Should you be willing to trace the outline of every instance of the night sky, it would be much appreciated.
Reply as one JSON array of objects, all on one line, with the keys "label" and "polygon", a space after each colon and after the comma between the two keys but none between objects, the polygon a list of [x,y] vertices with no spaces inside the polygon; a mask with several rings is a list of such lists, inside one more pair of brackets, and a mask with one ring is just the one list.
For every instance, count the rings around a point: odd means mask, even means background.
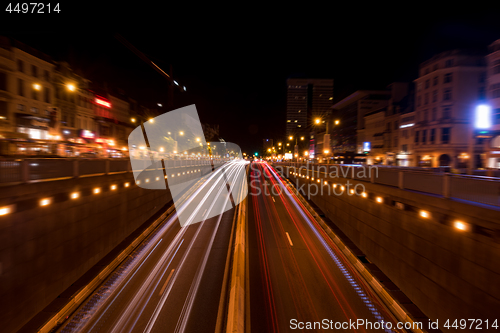
[{"label": "night sky", "polygon": [[334,101],[341,99],[358,89],[382,89],[394,81],[411,81],[416,78],[419,63],[442,51],[455,48],[473,48],[485,51],[488,44],[500,38],[500,21],[494,8],[478,10],[467,8],[460,11],[442,11],[432,6],[413,8],[405,4],[398,7],[367,7],[360,3],[348,8],[318,3],[305,2],[300,5],[280,8],[261,7],[253,3],[229,7],[208,3],[202,8],[191,3],[183,8],[138,3],[128,8],[108,8],[101,6],[79,5],[75,2],[70,8],[61,3],[61,14],[10,14],[3,12],[0,17],[0,34],[13,37],[59,60],[67,61],[89,79],[123,88],[131,97],[144,101],[166,103],[168,82],[117,40],[114,36],[117,32],[166,71],[172,64],[174,78],[187,88],[187,93],[175,93],[176,107],[195,103],[202,122],[220,125],[220,134],[226,141],[238,143],[247,154],[261,148],[263,138],[284,136],[286,112],[286,79],[291,77],[334,78]]}]

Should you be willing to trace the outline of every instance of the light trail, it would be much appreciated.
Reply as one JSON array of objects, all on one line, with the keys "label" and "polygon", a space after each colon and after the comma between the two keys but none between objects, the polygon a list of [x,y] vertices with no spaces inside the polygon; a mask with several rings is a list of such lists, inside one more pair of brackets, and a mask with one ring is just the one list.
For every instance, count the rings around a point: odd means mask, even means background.
[{"label": "light trail", "polygon": [[[302,216],[323,246],[331,258],[335,263],[361,300],[378,321],[382,322],[384,318],[374,305],[367,295],[352,276],[348,269],[346,269],[344,265],[337,255],[333,253],[332,249],[326,242],[323,236],[318,231],[309,217],[304,212],[306,208],[296,202],[299,201],[294,196],[283,183],[281,179],[271,167],[267,166],[270,171],[278,183],[290,199],[296,209]],[[385,332],[391,333],[395,331],[389,329],[385,329]]]}]

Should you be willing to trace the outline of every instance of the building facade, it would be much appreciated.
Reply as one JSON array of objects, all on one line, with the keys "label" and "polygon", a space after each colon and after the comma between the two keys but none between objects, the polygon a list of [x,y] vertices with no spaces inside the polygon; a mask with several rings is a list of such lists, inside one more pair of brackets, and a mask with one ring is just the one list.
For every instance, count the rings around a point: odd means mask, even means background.
[{"label": "building facade", "polygon": [[286,131],[286,136],[295,135],[307,135],[310,131],[313,124],[312,119],[318,118],[322,118],[322,124],[331,113],[331,107],[333,103],[333,79],[287,79],[287,98]]},{"label": "building facade", "polygon": [[[75,73],[66,62],[56,62],[48,56],[20,42],[0,36],[0,154],[36,154],[41,153],[76,156],[81,152],[90,150],[100,156],[122,156],[117,151],[126,151],[128,136],[133,129],[140,124],[140,105],[136,102],[129,103],[129,98],[121,91],[117,89],[98,88],[87,79]],[[147,118],[145,113],[143,118]]]},{"label": "building facade", "polygon": [[0,132],[1,138],[30,138],[44,140],[53,139],[59,135],[55,128],[56,122],[54,121],[57,116],[55,110],[52,79],[55,65],[50,57],[19,42],[13,41],[3,37],[0,41]]},{"label": "building facade", "polygon": [[491,109],[491,125],[492,137],[487,142],[485,146],[486,154],[485,152],[486,166],[488,168],[500,169],[500,38],[488,46],[488,55],[486,56],[487,64],[487,103]]},{"label": "building facade", "polygon": [[[364,104],[365,108],[369,105],[374,106],[363,117],[362,128],[357,131],[357,154],[365,154],[367,164],[401,165],[401,159],[408,159],[407,155],[411,153],[406,145],[402,150],[401,140],[401,131],[400,127],[402,116],[412,111],[413,107],[413,93],[408,82],[394,82],[387,87],[387,91],[390,95],[385,94],[378,98],[379,103],[372,100],[370,104]],[[405,123],[405,128],[413,125]]]},{"label": "building facade", "polygon": [[415,112],[410,109],[408,112],[402,113],[399,116],[398,140],[399,144],[399,150],[396,155],[396,165],[401,166],[412,166],[416,165],[416,160],[414,152],[414,138],[415,116]]},{"label": "building facade", "polygon": [[95,133],[96,127],[94,120],[94,112],[93,107],[94,95],[89,89],[90,81],[74,73],[67,62],[60,62],[56,64],[53,83],[55,94],[55,104],[59,112],[59,126],[62,136],[65,140],[80,137],[83,131],[86,131],[86,137],[94,135],[88,133]]},{"label": "building facade", "polygon": [[416,122],[413,132],[416,166],[447,166],[455,168],[466,168],[470,165],[474,168],[480,166],[482,149],[482,143],[474,138],[473,131],[474,108],[485,98],[486,74],[485,60],[484,55],[458,50],[451,50],[436,55],[419,65],[419,77],[414,81],[416,86],[415,111]]},{"label": "building facade", "polygon": [[387,148],[384,141],[384,133],[386,129],[385,123],[386,113],[386,108],[376,110],[365,115],[364,120],[365,128],[360,131],[359,132],[364,139],[361,153],[365,153],[367,156],[366,164],[384,164]]},{"label": "building facade", "polygon": [[366,142],[364,128],[365,128],[364,119],[365,115],[381,108],[386,107],[391,96],[391,91],[387,90],[359,90],[336,103],[332,107],[332,119],[339,122],[330,130],[330,143],[334,153],[345,153],[349,152],[354,154],[363,152],[363,143]]}]

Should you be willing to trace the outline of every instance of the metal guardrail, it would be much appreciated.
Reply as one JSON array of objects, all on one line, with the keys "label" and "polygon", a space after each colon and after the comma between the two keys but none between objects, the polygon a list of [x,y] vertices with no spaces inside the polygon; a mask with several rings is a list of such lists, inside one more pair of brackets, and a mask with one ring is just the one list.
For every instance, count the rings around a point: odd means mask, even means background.
[{"label": "metal guardrail", "polygon": [[[453,198],[500,207],[500,178],[492,177],[456,174],[441,172],[436,172],[414,168],[410,169],[372,166],[359,166],[336,164],[320,164],[312,163],[308,164],[279,162],[273,164],[277,166],[289,167],[298,171],[314,170],[314,176],[319,172],[322,176],[331,177],[332,173],[337,167],[336,177],[348,179],[354,179],[397,188],[407,190],[417,191],[422,193],[436,195],[446,198]],[[360,172],[362,167],[365,167],[365,172]]]},{"label": "metal guardrail", "polygon": [[18,182],[22,181],[21,162],[21,160],[6,160],[4,161],[0,161],[0,183]]},{"label": "metal guardrail", "polygon": [[[129,158],[123,159],[85,159],[63,158],[29,158],[27,159],[0,159],[0,185],[7,185],[19,183],[25,183],[41,181],[48,181],[61,179],[93,176],[119,173],[132,172],[132,166]],[[215,167],[225,162],[225,159],[184,159],[180,160],[165,160],[164,163],[166,169],[181,167],[208,166],[213,163]],[[142,166],[140,161],[134,161],[134,167],[143,166],[142,171],[151,165],[150,160],[144,160]]]}]

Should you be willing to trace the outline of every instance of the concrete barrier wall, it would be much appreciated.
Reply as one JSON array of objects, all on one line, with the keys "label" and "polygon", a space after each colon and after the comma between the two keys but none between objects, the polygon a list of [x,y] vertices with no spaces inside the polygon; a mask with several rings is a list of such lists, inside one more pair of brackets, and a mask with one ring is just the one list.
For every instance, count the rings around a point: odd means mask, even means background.
[{"label": "concrete barrier wall", "polygon": [[[0,217],[0,326],[2,332],[14,332],[45,307],[163,206],[171,201],[170,191],[143,189],[135,185],[132,174],[129,172],[120,174],[26,184],[0,188],[0,207],[14,206],[14,211]],[[41,198],[51,198],[50,205],[40,206]],[[81,195],[75,199],[70,199],[69,194],[77,190]],[[95,195],[92,190],[98,187],[102,190]],[[111,185],[116,185],[116,189],[111,189]]]},{"label": "concrete barrier wall", "polygon": [[[324,189],[310,199],[365,253],[367,258],[381,269],[427,316],[443,325],[447,319],[489,319],[490,324],[497,318],[500,307],[500,235],[500,214],[498,210],[461,203],[456,201],[380,185],[350,180],[351,184],[362,183],[368,195],[365,198],[359,195],[349,195],[345,192],[338,196],[331,191],[334,183],[345,184],[347,179],[330,179],[320,176],[321,183],[290,174],[290,180],[307,195],[308,184],[313,184]],[[452,222],[456,220],[463,221],[473,229],[466,231],[455,229]],[[419,215],[421,209],[430,213],[430,218],[424,218]],[[383,204],[376,201],[377,195],[383,198]],[[329,185],[322,185],[325,179]],[[363,189],[358,187],[358,194]]]}]

